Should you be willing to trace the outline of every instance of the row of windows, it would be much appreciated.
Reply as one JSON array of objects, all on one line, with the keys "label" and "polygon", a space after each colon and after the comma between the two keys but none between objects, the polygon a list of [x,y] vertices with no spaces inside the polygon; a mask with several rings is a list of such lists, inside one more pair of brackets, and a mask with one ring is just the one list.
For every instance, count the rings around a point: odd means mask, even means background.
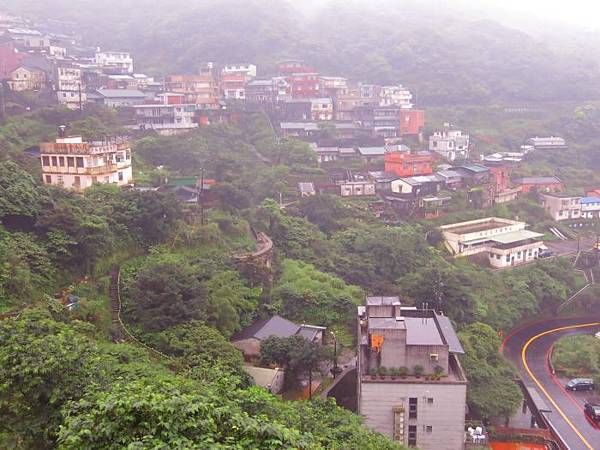
[{"label": "row of windows", "polygon": [[84,168],[84,157],[77,157],[49,156],[42,156],[42,166],[67,167],[71,167]]},{"label": "row of windows", "polygon": [[[73,187],[81,187],[81,176],[74,176],[74,180],[72,184]],[[56,175],[56,184],[63,186],[64,184],[64,179],[63,175]],[[45,182],[48,184],[52,184],[52,175],[45,175]],[[124,180],[124,176],[122,172],[118,172],[118,178],[119,182]],[[103,176],[104,183],[110,183],[110,176]],[[97,183],[99,179],[95,176],[92,176],[92,183]]]}]

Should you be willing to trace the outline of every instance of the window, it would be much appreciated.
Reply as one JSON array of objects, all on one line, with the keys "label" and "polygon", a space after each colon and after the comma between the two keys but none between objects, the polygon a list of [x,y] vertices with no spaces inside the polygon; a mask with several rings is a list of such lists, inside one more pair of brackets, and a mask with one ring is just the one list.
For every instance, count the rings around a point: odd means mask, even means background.
[{"label": "window", "polygon": [[428,433],[432,433],[432,426],[425,426],[425,431]]},{"label": "window", "polygon": [[76,157],[76,166],[79,168],[83,168],[84,166],[84,158],[82,157]]},{"label": "window", "polygon": [[408,446],[416,447],[417,443],[417,426],[415,425],[409,425],[408,430]]},{"label": "window", "polygon": [[434,402],[434,398],[429,397],[428,399],[427,397],[427,403],[429,404],[433,404]]},{"label": "window", "polygon": [[73,167],[75,166],[75,162],[74,157],[67,157],[67,167]]},{"label": "window", "polygon": [[59,156],[59,166],[64,167],[65,165],[65,158],[61,156],[60,158]]},{"label": "window", "polygon": [[122,172],[118,172],[118,179],[119,181],[123,181],[124,177]]},{"label": "window", "polygon": [[42,166],[49,166],[50,164],[50,160],[48,156],[43,156],[42,159]]},{"label": "window", "polygon": [[51,157],[52,161],[52,166],[58,166],[57,159],[56,155]]},{"label": "window", "polygon": [[409,419],[416,419],[417,417],[417,411],[418,399],[416,398],[409,398]]},{"label": "window", "polygon": [[62,186],[64,183],[63,177],[62,175],[58,175],[57,178],[57,183]]},{"label": "window", "polygon": [[81,181],[79,176],[75,176],[74,179],[73,186],[78,187],[82,186],[81,185]]},{"label": "window", "polygon": [[506,255],[506,262],[510,262],[510,255]]},{"label": "window", "polygon": [[45,177],[45,181],[47,184],[51,184],[52,180],[51,175],[46,175]]}]

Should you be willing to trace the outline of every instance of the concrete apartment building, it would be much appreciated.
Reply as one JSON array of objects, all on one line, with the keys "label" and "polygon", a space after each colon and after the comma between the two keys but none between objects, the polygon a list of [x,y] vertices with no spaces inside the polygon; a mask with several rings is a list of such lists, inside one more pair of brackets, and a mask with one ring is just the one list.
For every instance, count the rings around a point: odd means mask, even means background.
[{"label": "concrete apartment building", "polygon": [[[357,386],[358,412],[364,417],[366,426],[387,436],[401,444],[425,450],[460,450],[464,448],[467,380],[460,365],[457,355],[465,353],[448,318],[431,310],[418,310],[414,308],[403,308],[398,297],[367,297],[365,306],[358,306],[358,335],[359,339],[357,364],[358,380]],[[372,375],[383,367],[394,374],[393,369],[402,368],[409,370],[407,376]],[[415,373],[415,366],[422,366],[423,374]],[[436,378],[422,376],[437,373],[441,375]]]},{"label": "concrete apartment building", "polygon": [[61,64],[56,67],[55,78],[56,83],[55,87],[57,98],[59,103],[71,109],[78,109],[81,105],[86,103],[87,98],[82,81],[82,70],[78,67],[68,64]]},{"label": "concrete apartment building", "polygon": [[44,184],[61,186],[67,189],[80,190],[86,189],[96,183],[114,183],[121,186],[132,182],[131,148],[128,142],[116,139],[100,142],[84,142],[81,136],[65,137],[62,129],[61,136],[52,143],[40,143],[40,159]]},{"label": "concrete apartment building", "polygon": [[126,52],[110,51],[102,51],[98,50],[95,54],[94,62],[101,66],[115,68],[121,73],[134,73],[134,68],[133,59],[130,53]]},{"label": "concrete apartment building", "polygon": [[581,196],[572,196],[559,193],[555,194],[540,194],[541,201],[542,205],[549,215],[556,221],[575,219],[580,219],[582,215]]},{"label": "concrete apartment building", "polygon": [[434,132],[434,134],[429,137],[429,150],[438,154],[449,161],[454,161],[457,159],[467,159],[469,152],[469,135],[458,130],[448,128],[444,130]]},{"label": "concrete apartment building", "polygon": [[198,128],[198,123],[195,118],[197,107],[192,104],[153,104],[149,105],[134,105],[135,112],[136,128],[144,130],[154,130],[162,135],[173,135],[193,129]]},{"label": "concrete apartment building", "polygon": [[527,144],[531,146],[536,150],[566,149],[567,145],[565,139],[560,137],[553,136],[545,137],[538,137],[528,138]]},{"label": "concrete apartment building", "polygon": [[445,239],[445,244],[448,251],[456,257],[473,255],[481,253],[487,253],[490,265],[495,268],[502,268],[522,264],[539,258],[540,253],[548,248],[539,239],[543,234],[524,229],[528,225],[523,222],[493,217],[447,225],[440,227]]},{"label": "concrete apartment building", "polygon": [[411,92],[406,88],[401,85],[389,85],[379,87],[379,106],[385,107],[386,106],[397,106],[403,109],[410,109],[414,106],[412,102],[413,97]]},{"label": "concrete apartment building", "polygon": [[253,64],[243,63],[239,63],[235,64],[228,64],[223,66],[221,71],[222,75],[242,75],[248,78],[253,78],[257,76],[257,66]]}]

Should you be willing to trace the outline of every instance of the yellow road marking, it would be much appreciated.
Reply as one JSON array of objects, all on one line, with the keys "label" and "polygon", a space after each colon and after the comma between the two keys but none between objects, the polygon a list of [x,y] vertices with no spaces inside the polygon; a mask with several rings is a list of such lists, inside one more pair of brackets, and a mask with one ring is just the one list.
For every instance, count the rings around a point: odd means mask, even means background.
[{"label": "yellow road marking", "polygon": [[594,450],[594,449],[561,409],[534,375],[527,364],[526,357],[526,352],[529,346],[532,342],[545,335],[564,330],[588,327],[599,326],[600,322],[591,323],[560,327],[546,331],[530,338],[523,347],[521,354],[522,361],[525,368],[530,377],[545,395],[563,418],[589,450]]}]

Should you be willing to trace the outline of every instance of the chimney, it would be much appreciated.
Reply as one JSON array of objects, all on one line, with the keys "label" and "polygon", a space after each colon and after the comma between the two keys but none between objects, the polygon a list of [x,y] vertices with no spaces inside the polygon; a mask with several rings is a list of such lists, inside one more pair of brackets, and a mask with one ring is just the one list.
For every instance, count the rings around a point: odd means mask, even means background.
[{"label": "chimney", "polygon": [[65,134],[66,126],[64,125],[60,125],[58,128],[58,132],[59,138],[65,138]]}]

